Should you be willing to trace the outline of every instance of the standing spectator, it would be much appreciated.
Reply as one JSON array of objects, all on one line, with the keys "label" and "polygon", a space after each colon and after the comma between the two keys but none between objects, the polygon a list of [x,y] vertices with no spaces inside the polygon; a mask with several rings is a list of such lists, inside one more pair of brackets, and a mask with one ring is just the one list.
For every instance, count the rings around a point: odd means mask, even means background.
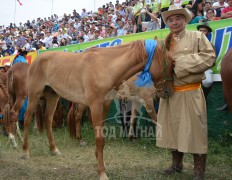
[{"label": "standing spectator", "polygon": [[116,22],[118,25],[117,32],[116,30],[116,35],[119,36],[126,35],[127,31],[127,28],[129,27],[125,26],[124,27],[124,22],[122,20],[118,19],[117,18]]},{"label": "standing spectator", "polygon": [[204,179],[204,175],[206,163],[206,156],[208,149],[207,124],[207,112],[205,99],[201,87],[201,81],[204,76],[204,72],[212,66],[216,59],[214,50],[210,43],[203,33],[196,31],[186,31],[186,25],[191,19],[191,15],[187,8],[181,8],[176,5],[170,5],[169,10],[161,14],[165,23],[169,27],[170,31],[165,40],[165,45],[168,51],[172,54],[174,67],[173,76],[174,94],[167,99],[160,98],[159,110],[157,119],[159,126],[156,128],[162,128],[162,136],[157,136],[156,145],[163,148],[170,148],[172,155],[172,163],[170,167],[163,172],[167,175],[181,172],[183,168],[183,159],[184,153],[192,153],[194,161],[194,179]]},{"label": "standing spectator", "polygon": [[27,56],[28,51],[21,49],[19,49],[18,52],[18,54],[17,54],[12,62],[12,66],[13,65],[20,62],[27,63],[26,58],[26,54]]},{"label": "standing spectator", "polygon": [[227,0],[227,2],[229,6],[224,8],[222,11],[221,15],[221,19],[223,19],[232,18],[232,0]]},{"label": "standing spectator", "polygon": [[[167,11],[171,3],[171,0],[160,0],[161,5],[160,9],[161,8],[160,12],[161,10],[161,13]],[[161,29],[164,29],[165,28],[165,24],[162,18],[162,15],[161,18]]]},{"label": "standing spectator", "polygon": [[88,16],[88,15],[85,8],[83,8],[81,14],[81,18],[84,18]]},{"label": "standing spectator", "polygon": [[[205,78],[202,82],[202,88],[204,93],[205,99],[207,98],[208,94],[209,94],[212,87],[213,81],[213,71],[210,69],[209,69],[205,71],[206,80]],[[202,24],[197,26],[197,30],[203,33],[207,38],[208,39],[209,39],[209,35],[212,31],[212,30],[209,25],[208,23],[204,23]]]},{"label": "standing spectator", "polygon": [[51,48],[53,45],[52,46],[53,37],[54,36],[52,36],[50,31],[47,31],[44,43],[46,48],[47,49]]},{"label": "standing spectator", "polygon": [[147,24],[147,30],[145,31],[148,31],[157,30],[161,28],[161,21],[158,17],[158,12],[154,12],[150,13],[146,8],[146,12],[151,18],[151,19]]},{"label": "standing spectator", "polygon": [[160,0],[156,0],[155,2],[155,0],[151,0],[150,5],[150,7],[149,7],[152,13],[153,12],[160,14],[161,12],[161,5]]}]

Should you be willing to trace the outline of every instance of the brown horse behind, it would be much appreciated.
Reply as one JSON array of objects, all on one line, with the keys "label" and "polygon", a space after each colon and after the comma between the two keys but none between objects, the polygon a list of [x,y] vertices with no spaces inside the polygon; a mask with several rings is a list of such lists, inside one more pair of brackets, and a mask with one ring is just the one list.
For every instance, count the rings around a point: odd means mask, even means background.
[{"label": "brown horse behind", "polygon": [[[24,159],[29,158],[28,136],[30,124],[37,105],[40,98],[42,95],[46,100],[46,106],[44,120],[48,136],[50,149],[55,156],[61,154],[55,144],[52,132],[52,121],[56,106],[60,96],[70,101],[83,104],[90,107],[96,143],[96,150],[95,152],[98,163],[98,172],[100,176],[100,179],[108,179],[107,174],[106,176],[103,157],[104,141],[103,131],[104,120],[106,116],[105,110],[105,98],[110,90],[119,86],[124,81],[128,79],[137,73],[143,70],[146,64],[148,56],[145,48],[144,41],[140,40],[113,47],[103,48],[92,48],[82,53],[54,52],[47,52],[43,53],[36,58],[30,66],[28,73],[28,105],[25,117],[24,126],[24,134],[23,157]],[[159,89],[158,94],[163,97],[171,96],[172,91],[172,82],[166,81],[168,77],[172,77],[171,59],[167,58],[168,62],[166,66],[165,59],[161,45],[157,44],[150,68],[151,75],[155,85],[162,84],[163,88]]]},{"label": "brown horse behind", "polygon": [[232,77],[231,79],[232,73],[232,48],[230,48],[224,56],[221,63],[221,74],[223,89],[224,96],[225,100],[228,105],[230,111],[232,111]]}]

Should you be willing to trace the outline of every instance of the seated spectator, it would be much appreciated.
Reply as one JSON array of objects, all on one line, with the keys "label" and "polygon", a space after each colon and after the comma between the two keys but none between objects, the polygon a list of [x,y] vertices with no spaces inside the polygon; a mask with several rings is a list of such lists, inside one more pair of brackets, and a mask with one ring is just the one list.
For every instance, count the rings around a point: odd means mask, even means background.
[{"label": "seated spectator", "polygon": [[28,41],[28,39],[25,39],[25,43],[23,47],[25,50],[30,51],[31,50],[31,46]]},{"label": "seated spectator", "polygon": [[207,10],[206,11],[206,20],[209,21],[216,21],[221,19],[218,17],[216,17],[216,11],[213,9],[209,9]]},{"label": "seated spectator", "polygon": [[60,46],[66,46],[67,44],[67,40],[68,39],[64,38],[60,41]]},{"label": "seated spectator", "polygon": [[45,49],[44,45],[42,41],[39,41],[38,44],[39,50],[46,50],[46,47]]},{"label": "seated spectator", "polygon": [[110,26],[111,27],[107,27],[106,30],[106,38],[115,37],[115,33],[114,28]]},{"label": "seated spectator", "polygon": [[95,38],[93,39],[97,40],[104,39],[101,35],[100,37],[100,30],[95,30]]},{"label": "seated spectator", "polygon": [[78,37],[78,43],[83,43],[84,41],[84,40],[83,36],[79,36],[81,37]]},{"label": "seated spectator", "polygon": [[208,2],[205,2],[204,11],[204,15],[205,17],[208,9],[213,9],[211,3],[212,2],[206,1]]},{"label": "seated spectator", "polygon": [[213,7],[216,11],[217,12],[216,17],[221,17],[221,12],[224,8],[230,6],[224,1],[226,0],[218,0],[217,2],[213,3]]},{"label": "seated spectator", "polygon": [[222,11],[221,15],[221,19],[223,19],[232,18],[232,0],[228,0],[227,2],[229,6],[224,8]]},{"label": "seated spectator", "polygon": [[91,26],[90,31],[87,35],[88,36],[90,41],[95,40],[95,30],[96,30],[93,26],[92,28]]},{"label": "seated spectator", "polygon": [[206,19],[204,15],[204,8],[203,10],[204,1],[202,0],[196,0],[193,5],[191,9],[192,16],[192,20],[188,23],[191,24],[193,24],[201,22],[205,19]]}]

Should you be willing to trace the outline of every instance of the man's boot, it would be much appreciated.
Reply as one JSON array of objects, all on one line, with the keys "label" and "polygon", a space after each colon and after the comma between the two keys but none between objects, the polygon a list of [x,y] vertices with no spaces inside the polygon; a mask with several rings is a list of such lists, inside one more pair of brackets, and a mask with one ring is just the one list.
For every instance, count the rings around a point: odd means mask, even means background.
[{"label": "man's boot", "polygon": [[180,152],[179,152],[176,150],[172,151],[171,150],[172,156],[172,163],[170,167],[164,170],[164,174],[166,175],[170,175],[176,173],[176,172],[180,173],[182,171],[183,167],[183,157],[184,153]]},{"label": "man's boot", "polygon": [[204,179],[204,175],[206,163],[206,154],[193,154],[194,160],[194,180],[202,180]]}]

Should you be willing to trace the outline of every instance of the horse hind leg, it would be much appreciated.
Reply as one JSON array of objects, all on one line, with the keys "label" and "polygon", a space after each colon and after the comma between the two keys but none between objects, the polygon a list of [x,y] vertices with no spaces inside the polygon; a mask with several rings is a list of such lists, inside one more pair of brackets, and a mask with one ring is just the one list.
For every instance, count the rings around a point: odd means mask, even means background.
[{"label": "horse hind leg", "polygon": [[78,107],[76,111],[75,112],[75,116],[76,132],[76,137],[80,144],[81,145],[83,146],[87,144],[86,143],[82,138],[81,127],[81,123],[84,112],[87,108],[87,106],[80,104],[78,104]]},{"label": "horse hind leg", "polygon": [[44,94],[44,96],[46,100],[46,105],[45,114],[44,118],[45,126],[46,129],[49,142],[49,148],[51,151],[53,155],[61,155],[61,154],[57,147],[56,148],[54,137],[52,131],[52,126],[53,118],[57,105],[57,104],[59,100],[59,96],[50,88],[46,88]]}]

